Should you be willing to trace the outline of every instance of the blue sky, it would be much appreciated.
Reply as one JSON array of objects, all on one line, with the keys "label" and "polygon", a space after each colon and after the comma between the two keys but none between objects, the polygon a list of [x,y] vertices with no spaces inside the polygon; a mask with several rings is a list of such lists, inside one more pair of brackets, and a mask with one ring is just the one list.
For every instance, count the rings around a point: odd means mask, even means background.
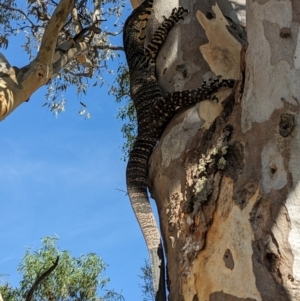
[{"label": "blue sky", "polygon": [[[107,93],[107,88],[102,88],[91,88],[87,96],[79,98],[76,94],[70,91],[67,95],[66,111],[57,118],[43,106],[45,89],[41,89],[32,96],[29,102],[22,105],[0,124],[0,229],[0,274],[9,275],[5,278],[14,285],[18,285],[19,276],[17,272],[17,267],[27,247],[40,248],[42,237],[58,234],[60,238],[59,245],[61,250],[68,249],[74,257],[92,252],[98,254],[109,266],[104,274],[111,279],[110,287],[123,294],[126,300],[141,300],[141,292],[138,285],[140,269],[148,255],[142,234],[137,223],[128,198],[121,190],[126,191],[125,176],[126,163],[121,160],[122,155],[121,148],[123,140],[120,130],[122,123],[116,119],[118,105]],[[21,67],[28,62],[22,49],[12,42],[6,50],[1,50],[11,64]],[[77,115],[80,108],[79,101],[86,103],[92,118],[87,120]]]}]

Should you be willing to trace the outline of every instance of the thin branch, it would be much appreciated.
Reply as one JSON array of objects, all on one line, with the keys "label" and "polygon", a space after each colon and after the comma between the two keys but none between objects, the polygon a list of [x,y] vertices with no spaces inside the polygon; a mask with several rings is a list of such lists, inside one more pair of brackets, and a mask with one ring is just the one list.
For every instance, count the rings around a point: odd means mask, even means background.
[{"label": "thin branch", "polygon": [[98,48],[96,49],[104,50],[108,49],[111,50],[120,51],[124,51],[124,47],[120,46],[106,45],[95,45],[94,47]]},{"label": "thin branch", "polygon": [[58,3],[52,0],[50,2],[56,6],[58,5]]},{"label": "thin branch", "polygon": [[90,72],[84,73],[85,72],[81,73],[77,73],[70,71],[67,72],[74,76],[78,77],[80,76],[85,77],[89,77],[90,79],[93,75],[93,68],[90,68],[89,71]]},{"label": "thin branch", "polygon": [[123,28],[121,31],[117,32],[105,32],[106,35],[111,36],[116,36],[123,32]]},{"label": "thin branch", "polygon": [[17,22],[16,25],[19,27],[15,28],[13,28],[8,32],[12,32],[10,33],[15,34],[21,31],[21,32],[28,28],[30,30],[34,33],[36,31],[34,30],[40,28],[44,28],[43,26],[35,25],[35,27],[33,31],[32,28],[30,25],[27,25],[23,26]]},{"label": "thin branch", "polygon": [[28,292],[25,301],[31,301],[34,292],[37,288],[40,283],[57,267],[59,260],[59,256],[58,256],[54,264],[47,270],[43,273],[37,278],[29,291]]},{"label": "thin branch", "polygon": [[[88,44],[89,43],[81,42],[68,50],[66,53],[59,53],[60,57],[53,65],[53,71],[52,78],[56,76],[64,66],[66,66],[70,61],[74,59],[80,55],[84,55],[88,52],[90,47]],[[120,46],[100,45],[98,46],[93,46],[98,49],[103,50],[109,49],[110,50],[120,51],[124,51],[124,47]]]},{"label": "thin branch", "polygon": [[83,30],[81,29],[83,29],[79,20],[78,19],[78,12],[76,8],[73,8],[71,13],[74,25],[74,29],[76,34],[77,34]]},{"label": "thin branch", "polygon": [[20,9],[5,5],[5,4],[0,3],[0,7],[1,6],[6,9],[9,10],[16,11],[23,15],[31,24],[35,29],[36,26],[29,18],[25,12]]}]

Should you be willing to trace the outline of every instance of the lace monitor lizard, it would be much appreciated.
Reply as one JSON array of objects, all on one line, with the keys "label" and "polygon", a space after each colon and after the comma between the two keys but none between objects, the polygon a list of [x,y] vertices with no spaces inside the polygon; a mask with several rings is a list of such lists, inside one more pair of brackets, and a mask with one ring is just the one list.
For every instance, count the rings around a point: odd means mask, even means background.
[{"label": "lace monitor lizard", "polygon": [[147,190],[148,160],[165,126],[178,109],[185,107],[205,99],[210,99],[212,93],[223,87],[233,87],[234,80],[214,80],[208,84],[204,82],[201,87],[196,90],[179,91],[172,93],[164,93],[157,80],[155,70],[156,66],[155,62],[157,55],[169,32],[172,28],[187,12],[183,7],[174,8],[170,17],[165,19],[154,34],[149,44],[144,47],[145,31],[147,22],[152,10],[153,0],[146,0],[134,10],[125,22],[123,33],[123,42],[130,75],[130,92],[136,111],[138,123],[138,131],[136,139],[130,154],[126,172],[127,189],[132,206],[146,241],[150,257],[154,292],[156,301],[166,301],[164,255],[160,234],[149,201]]}]

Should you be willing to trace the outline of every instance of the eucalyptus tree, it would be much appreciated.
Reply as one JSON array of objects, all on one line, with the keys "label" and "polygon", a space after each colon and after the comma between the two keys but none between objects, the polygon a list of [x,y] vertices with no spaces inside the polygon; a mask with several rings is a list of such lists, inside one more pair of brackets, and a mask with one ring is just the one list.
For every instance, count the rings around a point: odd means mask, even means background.
[{"label": "eucalyptus tree", "polygon": [[[146,34],[146,43],[165,16],[169,16],[173,8],[182,5],[190,12],[169,34],[156,60],[156,74],[161,86],[166,93],[189,89],[197,89],[203,81],[218,77],[236,79],[236,84],[232,91],[219,91],[216,96],[219,102],[204,101],[176,115],[166,127],[150,158],[148,182],[152,196],[157,204],[160,224],[167,262],[169,300],[208,300],[295,301],[300,299],[300,183],[299,163],[300,129],[299,105],[300,85],[300,18],[299,1],[259,0],[255,1],[227,0],[206,1],[196,0],[185,1],[167,0],[158,0],[154,2],[153,16]],[[143,1],[131,0],[135,6]]]},{"label": "eucalyptus tree", "polygon": [[[300,299],[300,256],[299,219],[300,211],[299,134],[300,22],[299,4],[297,0],[278,1],[274,0],[236,1],[219,0],[213,1],[190,0],[179,2],[189,10],[189,14],[169,35],[157,58],[157,76],[162,88],[167,92],[189,89],[197,89],[203,81],[215,77],[234,78],[237,82],[233,90],[217,94],[218,102],[205,101],[175,116],[167,126],[151,157],[149,165],[149,186],[157,205],[167,261],[169,300],[269,300],[292,301]],[[84,17],[85,1],[62,0],[58,3],[51,1],[28,1],[28,12],[21,12],[13,1],[2,2],[11,8],[6,15],[1,17],[1,25],[16,24],[20,30],[28,30],[31,43],[40,42],[30,64],[19,68],[14,68],[3,58],[0,88],[0,121],[27,99],[42,85],[54,85],[53,91],[60,92],[61,78],[67,85],[81,83],[79,79],[90,76],[93,64],[103,55],[110,55],[112,50],[120,50],[119,46],[113,47],[104,39],[114,35],[99,31],[106,17],[95,1],[91,13]],[[153,17],[147,29],[146,43],[162,20],[179,4],[176,0],[156,0],[154,4]],[[134,134],[134,110],[129,103],[119,115],[124,118],[131,111],[133,124],[126,129],[130,138]],[[63,106],[49,97],[51,109],[59,111]],[[27,15],[31,12],[44,27],[33,27],[34,23]],[[8,42],[8,36],[4,30],[0,41],[4,47]],[[119,81],[125,87],[129,86],[125,74]],[[131,0],[135,8],[142,0]],[[84,25],[79,25],[77,16]],[[112,12],[118,12],[120,5]],[[21,20],[26,23],[22,28]]]},{"label": "eucalyptus tree", "polygon": [[1,279],[0,291],[3,301],[30,301],[32,300],[41,301],[120,301],[125,299],[120,294],[106,287],[109,283],[109,278],[102,276],[106,266],[100,257],[93,253],[74,258],[69,251],[65,250],[61,251],[57,245],[58,241],[58,237],[46,237],[42,239],[42,244],[41,249],[35,250],[28,248],[25,253],[22,260],[19,265],[18,270],[21,275],[21,278],[19,287],[12,287],[7,280]]}]

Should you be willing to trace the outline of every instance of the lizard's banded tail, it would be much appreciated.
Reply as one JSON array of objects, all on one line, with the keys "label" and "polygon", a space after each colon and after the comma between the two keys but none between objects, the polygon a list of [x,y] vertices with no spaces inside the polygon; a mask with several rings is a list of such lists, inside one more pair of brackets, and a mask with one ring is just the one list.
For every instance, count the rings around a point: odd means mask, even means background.
[{"label": "lizard's banded tail", "polygon": [[149,139],[149,137],[138,137],[131,152],[126,171],[127,187],[129,196],[133,209],[141,228],[147,245],[150,257],[155,301],[166,301],[165,277],[164,254],[159,230],[158,229],[149,200],[147,190],[148,162],[149,157],[156,143],[156,139]]}]

